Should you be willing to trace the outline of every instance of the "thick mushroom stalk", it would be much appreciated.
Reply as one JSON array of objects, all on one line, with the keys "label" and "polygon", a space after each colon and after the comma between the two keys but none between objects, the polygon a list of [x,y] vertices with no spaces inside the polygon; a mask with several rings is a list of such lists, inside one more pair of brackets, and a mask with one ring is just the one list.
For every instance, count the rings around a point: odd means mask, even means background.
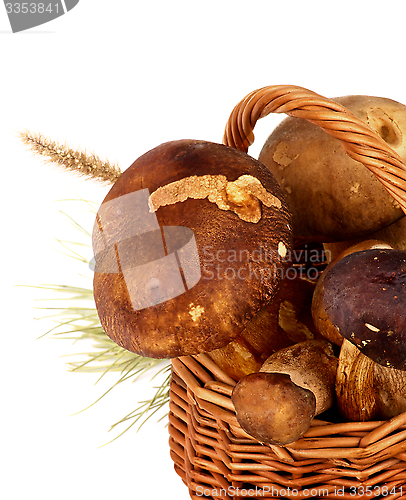
[{"label": "thick mushroom stalk", "polygon": [[336,382],[336,395],[337,405],[341,415],[351,421],[367,421],[375,418],[377,410],[376,405],[376,395],[374,385],[374,367],[375,363],[368,357],[362,354],[357,347],[344,338],[340,351]]},{"label": "thick mushroom stalk", "polygon": [[243,429],[261,442],[283,446],[292,443],[301,437],[309,428],[314,416],[323,412],[330,408],[334,400],[334,388],[337,365],[337,359],[334,355],[331,344],[322,340],[311,340],[302,342],[280,350],[269,357],[261,368],[260,372],[243,377],[236,385],[233,391],[232,398],[235,407],[237,419]]},{"label": "thick mushroom stalk", "polygon": [[336,398],[339,411],[345,419],[353,421],[367,421],[375,419],[389,419],[406,411],[406,371],[386,367],[376,363],[364,354],[352,343],[344,339],[340,352],[336,383]]},{"label": "thick mushroom stalk", "polygon": [[376,395],[377,416],[381,419],[389,419],[406,411],[406,371],[389,368],[383,366],[376,363],[374,365],[374,380]]}]

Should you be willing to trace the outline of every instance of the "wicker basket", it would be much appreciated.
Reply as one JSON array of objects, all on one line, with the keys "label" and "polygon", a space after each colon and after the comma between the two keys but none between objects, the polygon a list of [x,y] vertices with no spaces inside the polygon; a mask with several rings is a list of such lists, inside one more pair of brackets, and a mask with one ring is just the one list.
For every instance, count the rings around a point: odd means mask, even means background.
[{"label": "wicker basket", "polygon": [[[311,427],[302,439],[284,447],[261,444],[243,431],[237,421],[231,398],[232,389],[236,382],[225,373],[205,354],[172,359],[169,425],[171,455],[177,472],[188,488],[191,498],[227,499],[242,498],[384,498],[389,499],[406,498],[406,412],[388,421],[334,423],[314,419]],[[253,141],[253,128],[258,119],[272,112],[280,112],[309,120],[340,140],[349,155],[362,163],[373,172],[406,213],[406,168],[399,156],[371,129],[340,105],[303,88],[292,86],[271,86],[252,92],[235,107],[226,126],[224,143],[246,152]]]}]

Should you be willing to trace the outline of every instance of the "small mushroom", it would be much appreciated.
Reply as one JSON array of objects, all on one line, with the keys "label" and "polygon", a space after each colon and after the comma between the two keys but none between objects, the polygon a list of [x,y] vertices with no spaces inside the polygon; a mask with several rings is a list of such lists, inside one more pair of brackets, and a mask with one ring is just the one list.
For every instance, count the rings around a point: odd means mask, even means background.
[{"label": "small mushroom", "polygon": [[[397,203],[374,175],[365,166],[349,157],[342,147],[339,140],[330,136],[319,127],[300,118],[287,117],[274,130],[265,143],[258,158],[273,173],[283,189],[292,215],[294,236],[321,242],[341,241],[364,237],[399,220],[404,214]],[[406,106],[390,99],[358,95],[341,97],[332,100],[341,104],[376,131],[402,159],[406,159]]]},{"label": "small mushroom", "polygon": [[93,246],[96,264],[93,285],[95,302],[102,326],[109,337],[125,349],[153,358],[168,358],[208,351],[224,346],[239,335],[248,321],[275,295],[281,278],[278,270],[284,268],[284,256],[290,250],[292,239],[289,213],[281,190],[271,173],[261,163],[244,153],[228,146],[198,140],[180,140],[163,144],[144,154],[122,173],[105,198],[98,211],[93,233]]},{"label": "small mushroom", "polygon": [[260,372],[243,377],[236,385],[232,394],[232,400],[235,407],[237,419],[243,429],[255,438],[264,443],[280,445],[287,445],[299,439],[309,428],[314,416],[323,412],[332,406],[334,398],[334,387],[336,375],[337,361],[330,343],[320,340],[308,340],[280,350],[269,357],[262,366]]},{"label": "small mushroom", "polygon": [[329,318],[341,336],[356,345],[362,353],[381,365],[392,368],[406,370],[406,251],[391,249],[372,249],[353,253],[342,258],[326,272],[323,282],[323,295],[322,300],[323,306]]},{"label": "small mushroom", "polygon": [[248,375],[242,378],[233,389],[232,396],[232,401],[235,407],[237,420],[243,429],[254,438],[263,443],[282,446],[289,444],[297,440],[308,430],[311,421],[315,414],[316,402],[314,394],[309,390],[298,386],[292,382],[289,375],[281,373],[266,373],[262,372]]},{"label": "small mushroom", "polygon": [[303,341],[289,347],[279,350],[268,358],[261,367],[260,372],[277,373],[284,373],[290,375],[292,382],[301,387],[311,390],[316,399],[316,415],[321,414],[332,406],[334,399],[334,387],[338,360],[334,353],[331,343],[325,340],[314,339],[314,340]]}]

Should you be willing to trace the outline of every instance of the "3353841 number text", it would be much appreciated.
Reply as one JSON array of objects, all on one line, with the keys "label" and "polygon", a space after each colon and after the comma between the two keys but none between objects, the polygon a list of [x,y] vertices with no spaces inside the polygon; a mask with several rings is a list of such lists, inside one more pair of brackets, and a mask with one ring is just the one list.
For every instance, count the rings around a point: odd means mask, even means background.
[{"label": "3353841 number text", "polygon": [[12,13],[17,14],[33,14],[54,13],[59,13],[60,5],[57,3],[36,3],[32,2],[12,3],[5,3],[7,13],[10,14]]}]

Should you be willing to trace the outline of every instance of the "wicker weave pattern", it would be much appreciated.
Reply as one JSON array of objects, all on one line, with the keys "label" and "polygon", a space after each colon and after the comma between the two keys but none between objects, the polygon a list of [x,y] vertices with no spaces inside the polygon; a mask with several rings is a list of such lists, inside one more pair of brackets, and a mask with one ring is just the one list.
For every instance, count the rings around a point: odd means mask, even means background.
[{"label": "wicker weave pattern", "polygon": [[[389,499],[406,498],[406,412],[386,422],[352,422],[337,424],[314,420],[313,425],[303,438],[286,447],[264,445],[253,439],[242,430],[237,422],[230,396],[235,382],[219,369],[207,355],[179,358],[172,361],[172,374],[169,425],[171,455],[177,472],[188,487],[192,499],[205,498],[324,498],[384,498]],[[364,491],[370,491],[365,495],[360,495]]]}]

